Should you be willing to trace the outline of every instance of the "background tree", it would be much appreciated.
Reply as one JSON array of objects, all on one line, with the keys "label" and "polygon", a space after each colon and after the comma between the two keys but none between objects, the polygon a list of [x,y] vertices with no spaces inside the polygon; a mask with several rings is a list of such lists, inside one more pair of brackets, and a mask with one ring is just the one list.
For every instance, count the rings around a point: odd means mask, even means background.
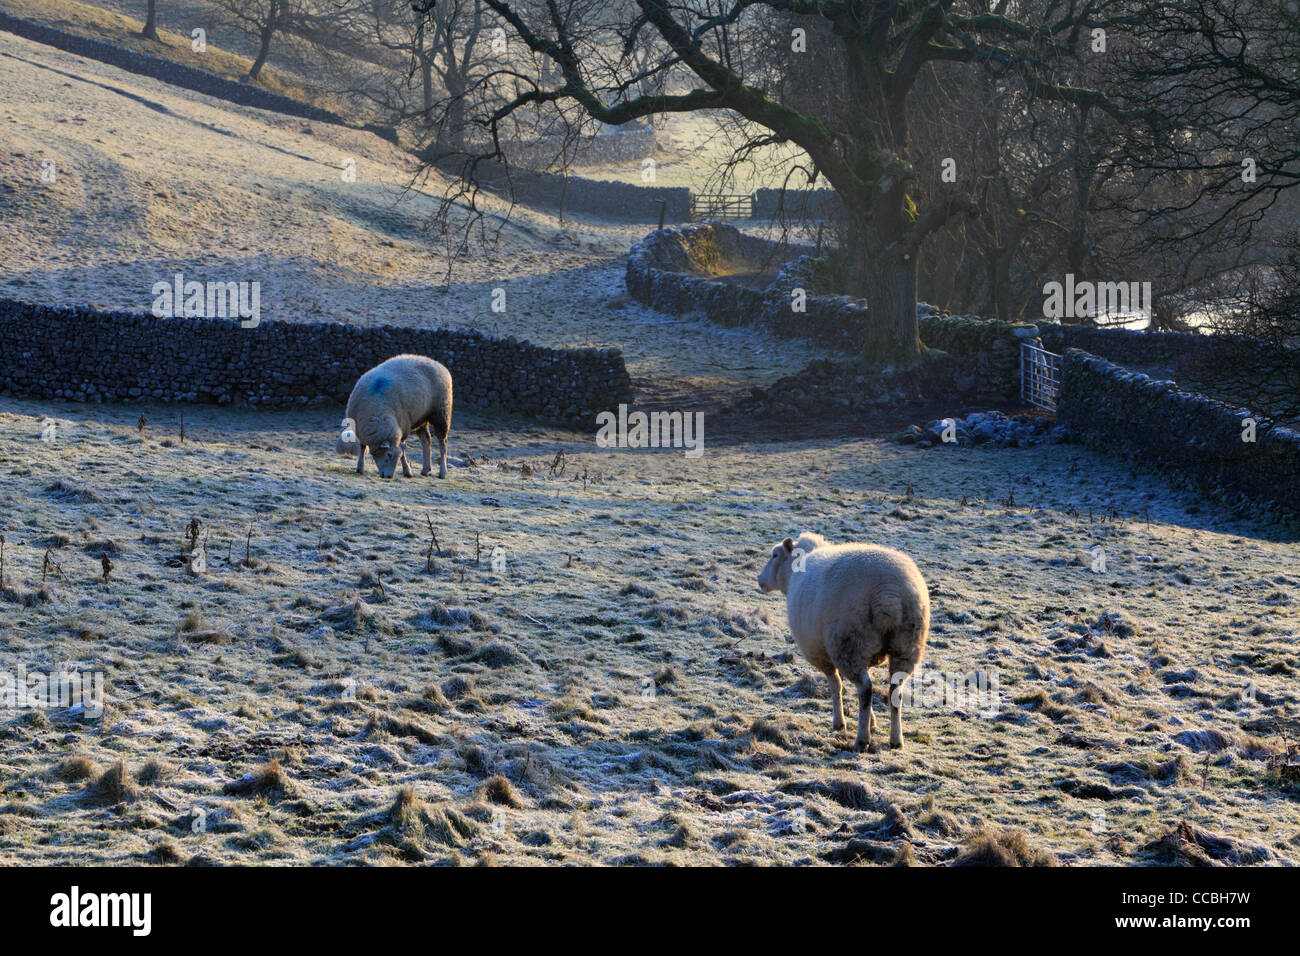
[{"label": "background tree", "polygon": [[159,40],[157,29],[157,0],[148,0],[145,23],[141,33],[143,37],[157,41]]},{"label": "background tree", "polygon": [[[520,91],[499,107],[473,118],[485,130],[481,158],[499,157],[497,126],[523,107],[547,104],[558,109],[576,106],[587,116],[614,126],[659,112],[731,111],[759,130],[750,146],[794,144],[806,154],[811,180],[825,179],[837,191],[844,208],[845,281],[868,296],[874,319],[863,350],[881,360],[914,359],[919,353],[915,304],[918,253],[923,243],[956,214],[971,209],[970,197],[960,184],[939,194],[923,209],[915,199],[918,168],[909,137],[914,92],[920,75],[930,64],[975,64],[1003,75],[1015,75],[1034,98],[1082,104],[1119,115],[1124,112],[1100,89],[1071,84],[1058,65],[1078,51],[1084,26],[1095,21],[1090,3],[1064,10],[1050,0],[1034,3],[889,0],[713,0],[684,7],[661,0],[639,0],[622,8],[590,0],[482,0],[525,48],[556,63],[559,78],[545,86],[537,72],[514,71]],[[802,59],[775,69],[754,32],[772,15],[790,18],[808,33]],[[646,92],[648,74],[688,70],[692,88],[663,84],[664,92]],[[632,54],[652,36],[666,52],[648,68]],[[800,73],[819,79],[815,93],[800,88],[793,78]],[[416,0],[426,16],[438,6],[433,0]],[[919,157],[928,175],[934,156]]]},{"label": "background tree", "polygon": [[234,23],[256,39],[257,49],[247,77],[249,82],[256,82],[270,55],[273,41],[278,32],[288,27],[297,12],[296,0],[213,0],[214,5]]}]

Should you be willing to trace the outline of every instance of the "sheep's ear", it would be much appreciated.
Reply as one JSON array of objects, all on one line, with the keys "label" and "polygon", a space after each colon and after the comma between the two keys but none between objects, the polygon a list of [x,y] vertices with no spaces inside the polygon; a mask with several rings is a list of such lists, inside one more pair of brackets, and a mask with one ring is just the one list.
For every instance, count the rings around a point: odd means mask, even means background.
[{"label": "sheep's ear", "polygon": [[791,538],[787,537],[782,543],[782,544],[788,554],[793,551],[794,543]]}]

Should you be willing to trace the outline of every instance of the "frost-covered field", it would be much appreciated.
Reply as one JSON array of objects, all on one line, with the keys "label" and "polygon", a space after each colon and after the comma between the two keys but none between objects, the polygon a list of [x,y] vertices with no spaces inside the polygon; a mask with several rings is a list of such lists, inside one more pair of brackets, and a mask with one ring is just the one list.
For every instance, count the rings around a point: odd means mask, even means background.
[{"label": "frost-covered field", "polygon": [[[1294,544],[1070,445],[1018,450],[905,448],[855,432],[801,442],[805,426],[722,421],[717,400],[795,371],[822,353],[796,344],[658,315],[623,297],[621,255],[643,227],[567,222],[519,209],[496,251],[459,261],[453,286],[440,290],[446,262],[419,232],[429,198],[401,191],[411,172],[394,149],[370,136],[236,108],[0,33],[0,295],[147,310],[152,283],[180,269],[196,278],[262,281],[264,317],[474,327],[557,345],[621,346],[644,402],[706,413],[705,453],[606,451],[571,433],[456,410],[450,478],[383,481],[331,453],[341,409],[266,414],[201,407],[179,408],[76,406],[0,398],[0,674],[102,674],[106,712],[0,708],[0,862],[397,862],[944,863],[959,858],[1124,864],[1192,858],[1279,863],[1300,860],[1298,788],[1268,761],[1296,738],[1300,560]],[[997,695],[956,708],[934,698],[904,712],[905,750],[854,755],[851,732],[833,736],[825,681],[791,653],[780,597],[760,595],[755,580],[771,544],[803,529],[899,546],[914,556],[933,589],[934,625],[926,665],[947,673],[996,675]],[[194,571],[184,553],[192,526],[207,568]],[[505,284],[508,312],[491,313],[489,291]],[[57,163],[56,183],[38,181],[45,158]],[[338,176],[347,157],[357,159],[357,183]]]},{"label": "frost-covered field", "polygon": [[[479,420],[456,422],[450,478],[382,481],[329,454],[331,413],[257,414],[188,408],[183,446],[174,409],[152,409],[140,434],[136,409],[59,409],[55,443],[40,442],[42,406],[0,402],[0,524],[7,539],[0,661],[36,673],[70,669],[105,674],[106,712],[98,721],[62,712],[10,711],[0,724],[0,861],[45,861],[742,863],[950,861],[983,831],[1022,830],[1021,853],[1071,863],[1131,863],[1163,858],[1142,848],[1184,821],[1237,842],[1219,853],[1275,862],[1300,860],[1298,795],[1265,764],[1296,705],[1299,563],[1296,551],[1074,449],[920,451],[873,441],[712,446],[695,462],[676,452],[610,452],[575,442],[572,435]],[[754,582],[770,543],[796,528],[901,546],[913,554],[933,588],[932,668],[997,672],[1001,694],[980,713],[937,706],[905,710],[905,749],[854,755],[849,734],[832,735],[825,682],[790,652],[779,598],[760,594]],[[194,575],[180,560],[190,519],[200,519],[208,570]],[[1101,545],[1108,570],[1094,573],[1080,553]],[[548,466],[563,445],[567,466],[553,477]],[[59,565],[40,584],[44,553]],[[114,565],[104,585],[99,554]]]}]

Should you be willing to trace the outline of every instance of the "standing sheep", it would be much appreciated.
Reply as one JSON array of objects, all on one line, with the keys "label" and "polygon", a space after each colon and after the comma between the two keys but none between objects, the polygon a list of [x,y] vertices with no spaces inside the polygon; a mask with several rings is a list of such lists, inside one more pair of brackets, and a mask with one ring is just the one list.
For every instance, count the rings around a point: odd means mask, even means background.
[{"label": "standing sheep", "polygon": [[820,536],[806,531],[795,541],[788,538],[775,547],[757,582],[764,593],[777,590],[786,594],[789,627],[803,657],[828,676],[832,696],[834,732],[845,728],[841,694],[841,674],[858,685],[860,710],[855,748],[861,752],[869,747],[874,724],[871,707],[872,683],[868,669],[888,657],[890,680],[890,747],[902,747],[900,688],[921,661],[928,634],[930,611],[928,589],[913,560],[897,550],[869,544],[830,545]]},{"label": "standing sheep", "polygon": [[[401,463],[404,477],[412,477],[403,442],[412,434],[419,436],[423,452],[422,476],[432,472],[432,446],[430,426],[440,445],[440,478],[446,478],[447,444],[452,412],[452,377],[443,365],[427,357],[404,354],[389,359],[361,375],[351,393],[345,414],[352,424],[357,452],[357,473],[363,473],[366,450],[370,450],[381,476],[386,479],[393,477],[397,464]],[[342,449],[350,447],[352,437],[346,427],[335,448]]]}]

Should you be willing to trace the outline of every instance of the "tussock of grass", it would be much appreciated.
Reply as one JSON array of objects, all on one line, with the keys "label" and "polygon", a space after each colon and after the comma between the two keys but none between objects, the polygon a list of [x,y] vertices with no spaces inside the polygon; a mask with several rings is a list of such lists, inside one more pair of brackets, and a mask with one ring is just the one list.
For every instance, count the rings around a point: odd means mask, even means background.
[{"label": "tussock of grass", "polygon": [[424,744],[435,745],[441,743],[443,738],[425,725],[414,719],[384,717],[381,722],[382,729],[396,737],[406,737],[413,738]]},{"label": "tussock of grass", "polygon": [[1199,866],[1260,864],[1274,862],[1277,856],[1269,847],[1253,841],[1215,834],[1184,820],[1168,828],[1161,836],[1142,847],[1143,851],[1151,855],[1155,860],[1166,864]]},{"label": "tussock of grass", "polygon": [[1053,702],[1044,689],[1039,688],[1030,693],[1014,698],[1014,704],[1028,707],[1041,713],[1048,718],[1055,720],[1068,715],[1070,710]]},{"label": "tussock of grass", "polygon": [[1049,867],[1055,865],[1055,860],[1049,853],[1031,847],[1027,836],[1022,830],[1008,829],[995,832],[983,829],[972,835],[966,848],[952,865],[957,866],[979,866],[1002,867],[1037,866]]},{"label": "tussock of grass", "polygon": [[876,806],[878,801],[864,785],[852,780],[839,778],[828,781],[826,785],[829,791],[829,796],[840,805],[853,810],[865,810]]},{"label": "tussock of grass", "polygon": [[173,865],[179,863],[181,859],[181,852],[172,840],[165,838],[154,844],[147,852],[141,854],[141,858],[144,862],[162,865]]},{"label": "tussock of grass", "polygon": [[956,817],[945,811],[929,806],[916,817],[916,826],[922,829],[931,831],[945,837],[952,837],[960,834],[962,828]]},{"label": "tussock of grass", "polygon": [[791,685],[788,692],[792,695],[812,699],[816,699],[823,696],[822,691],[824,684],[812,675],[804,673],[795,683]]},{"label": "tussock of grass", "polygon": [[352,600],[333,607],[323,612],[320,616],[321,621],[342,632],[363,633],[383,632],[384,628],[384,620],[377,610],[358,596]]},{"label": "tussock of grass", "polygon": [[136,792],[129,778],[124,761],[119,760],[103,772],[96,781],[94,785],[92,796],[110,804],[118,804],[136,799]]},{"label": "tussock of grass", "polygon": [[282,767],[281,760],[277,757],[270,760],[256,771],[226,785],[223,789],[224,793],[242,796],[264,796],[270,799],[281,799],[294,793],[294,786]]},{"label": "tussock of grass", "polygon": [[122,553],[122,548],[117,542],[111,539],[101,539],[88,542],[82,548],[83,553],[96,558],[106,555],[116,557]]},{"label": "tussock of grass", "polygon": [[424,690],[419,697],[414,699],[407,705],[409,709],[418,710],[439,715],[447,713],[452,707],[451,703],[438,685],[431,685]]},{"label": "tussock of grass", "polygon": [[473,660],[483,664],[490,668],[496,669],[529,662],[527,658],[510,645],[500,641],[493,641],[480,648],[473,656]]},{"label": "tussock of grass", "polygon": [[585,720],[590,720],[594,717],[594,713],[588,701],[580,697],[576,692],[571,690],[561,698],[549,703],[547,709],[555,719],[560,720],[576,717]]},{"label": "tussock of grass", "polygon": [[98,491],[87,485],[83,485],[60,478],[46,487],[46,493],[51,497],[65,502],[88,503],[101,504],[106,500]]},{"label": "tussock of grass", "polygon": [[790,749],[790,741],[786,733],[772,721],[765,718],[761,718],[754,721],[749,730],[755,739],[772,743],[784,749]]},{"label": "tussock of grass", "polygon": [[183,639],[188,642],[199,644],[226,644],[233,641],[233,635],[223,628],[215,629],[208,626],[201,613],[197,611],[190,611],[178,624],[176,630],[176,636],[178,640]]},{"label": "tussock of grass", "polygon": [[19,605],[25,608],[32,608],[38,605],[50,603],[53,598],[53,593],[47,583],[34,590],[26,589],[22,584],[8,578],[0,589],[0,594],[7,602]]},{"label": "tussock of grass", "polygon": [[452,807],[444,805],[430,807],[418,797],[413,787],[408,785],[400,789],[388,814],[388,823],[392,838],[398,845],[430,843],[446,847],[461,847],[480,832],[480,827],[468,816]]},{"label": "tussock of grass", "polygon": [[151,757],[141,768],[137,774],[137,781],[143,785],[150,785],[160,782],[172,774],[172,767],[164,761]]},{"label": "tussock of grass", "polygon": [[65,759],[53,768],[52,773],[57,779],[68,782],[73,782],[89,779],[96,775],[98,769],[95,763],[88,757],[84,755],[75,755]]},{"label": "tussock of grass", "polygon": [[298,649],[271,658],[272,663],[286,667],[309,669],[320,667],[319,663],[311,654],[304,650]]},{"label": "tussock of grass", "polygon": [[680,605],[669,603],[661,603],[650,608],[642,614],[650,625],[661,628],[679,624],[685,621],[689,615]]},{"label": "tussock of grass", "polygon": [[47,730],[51,726],[49,718],[44,711],[38,710],[27,710],[17,718],[17,723],[30,729],[35,730]]},{"label": "tussock of grass", "polygon": [[481,786],[479,792],[482,797],[492,803],[517,809],[521,809],[524,805],[523,801],[519,798],[513,786],[505,776],[495,775],[485,780]]},{"label": "tussock of grass", "polygon": [[678,671],[670,665],[664,667],[654,675],[653,680],[656,687],[661,687],[679,682],[680,677]]},{"label": "tussock of grass", "polygon": [[402,787],[399,791],[392,807],[389,812],[389,821],[393,828],[399,832],[406,833],[412,833],[422,826],[422,816],[423,806],[419,800],[413,787],[409,785]]},{"label": "tussock of grass", "polygon": [[476,610],[460,607],[449,607],[441,601],[435,601],[428,609],[414,616],[411,620],[413,625],[421,630],[432,631],[443,629],[472,629],[478,631],[489,630],[489,623],[486,617]]},{"label": "tussock of grass", "polygon": [[491,768],[489,754],[481,745],[473,744],[462,748],[461,756],[465,763],[467,772],[477,776],[488,776]]}]

